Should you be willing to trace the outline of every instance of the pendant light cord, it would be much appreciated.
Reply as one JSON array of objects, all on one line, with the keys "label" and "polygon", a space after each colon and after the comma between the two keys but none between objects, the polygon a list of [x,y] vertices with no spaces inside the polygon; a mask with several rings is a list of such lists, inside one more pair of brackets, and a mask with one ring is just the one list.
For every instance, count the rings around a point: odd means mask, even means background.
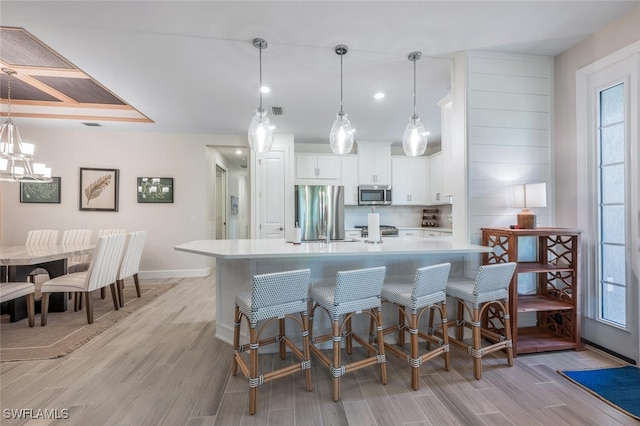
[{"label": "pendant light cord", "polygon": [[262,113],[263,108],[262,105],[262,48],[263,50],[262,45],[260,45],[259,50],[259,109]]},{"label": "pendant light cord", "polygon": [[14,73],[15,75],[15,71],[12,70],[7,68],[4,68],[1,70],[7,74],[8,85],[7,104],[7,119],[10,120],[11,108],[11,78]]},{"label": "pendant light cord", "polygon": [[340,115],[344,115],[343,106],[343,58],[344,54],[340,54]]},{"label": "pendant light cord", "polygon": [[413,60],[413,117],[417,116],[416,115],[416,60]]}]

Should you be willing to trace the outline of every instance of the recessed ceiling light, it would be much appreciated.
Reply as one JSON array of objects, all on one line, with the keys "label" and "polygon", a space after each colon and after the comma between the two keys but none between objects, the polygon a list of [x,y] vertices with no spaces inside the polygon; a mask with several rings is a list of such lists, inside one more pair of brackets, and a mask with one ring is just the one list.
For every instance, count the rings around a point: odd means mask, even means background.
[{"label": "recessed ceiling light", "polygon": [[385,96],[385,94],[381,92],[377,92],[379,93],[374,94],[374,98],[378,100],[383,99]]},{"label": "recessed ceiling light", "polygon": [[243,154],[242,153],[242,151],[240,150],[236,150],[236,154],[239,155]]},{"label": "recessed ceiling light", "polygon": [[271,89],[270,88],[266,86],[262,86],[261,88],[260,86],[260,91],[263,93],[269,93]]}]

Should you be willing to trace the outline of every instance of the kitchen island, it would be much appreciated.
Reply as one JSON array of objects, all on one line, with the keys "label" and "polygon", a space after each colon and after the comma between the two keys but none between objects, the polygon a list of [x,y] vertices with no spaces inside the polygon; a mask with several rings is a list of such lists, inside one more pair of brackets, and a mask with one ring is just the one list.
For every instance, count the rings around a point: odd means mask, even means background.
[{"label": "kitchen island", "polygon": [[[471,256],[493,251],[490,247],[456,242],[446,238],[395,238],[385,238],[381,244],[371,244],[355,239],[346,241],[289,243],[282,239],[204,240],[197,240],[176,246],[175,250],[216,258],[216,338],[232,343],[234,299],[237,292],[249,289],[253,275],[265,273],[307,268],[311,269],[311,283],[335,283],[336,271],[381,266],[387,266],[385,282],[410,282],[413,278],[416,268],[446,262],[452,263],[450,276],[463,276]],[[318,311],[318,318],[314,320],[314,329],[330,325],[327,318]],[[391,321],[398,317],[394,312],[384,312],[384,321]]]}]

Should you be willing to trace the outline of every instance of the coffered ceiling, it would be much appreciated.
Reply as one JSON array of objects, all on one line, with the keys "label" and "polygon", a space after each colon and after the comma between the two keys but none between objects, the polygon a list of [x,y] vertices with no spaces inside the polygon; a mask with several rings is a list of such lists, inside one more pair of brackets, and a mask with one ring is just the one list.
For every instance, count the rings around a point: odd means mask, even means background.
[{"label": "coffered ceiling", "polygon": [[[244,135],[258,102],[258,52],[250,41],[257,36],[266,39],[270,45],[263,52],[263,81],[272,89],[262,100],[270,113],[273,107],[282,107],[282,114],[272,117],[277,132],[294,134],[296,142],[327,142],[329,130],[339,108],[340,86],[340,61],[333,48],[338,44],[347,44],[350,50],[344,58],[344,106],[360,140],[399,142],[412,111],[413,69],[406,56],[417,49],[423,56],[417,64],[417,111],[434,141],[439,141],[440,114],[436,103],[451,90],[452,57],[457,51],[478,50],[554,56],[639,7],[639,1],[374,1],[283,1],[9,1],[0,2],[0,26],[25,29],[26,33],[12,35],[3,31],[0,46],[2,66],[16,66],[20,82],[12,85],[14,121],[20,126],[78,127],[89,121],[107,128],[136,131]],[[29,45],[28,33],[45,45]],[[374,93],[385,92],[385,99],[374,100]],[[3,76],[3,99],[7,95]]]}]

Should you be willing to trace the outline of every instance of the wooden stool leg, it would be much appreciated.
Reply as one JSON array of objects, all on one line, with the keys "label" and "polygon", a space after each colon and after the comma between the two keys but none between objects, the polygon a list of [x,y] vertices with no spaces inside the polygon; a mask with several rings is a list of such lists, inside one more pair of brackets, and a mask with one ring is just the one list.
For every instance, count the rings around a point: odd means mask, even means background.
[{"label": "wooden stool leg", "polygon": [[235,352],[238,350],[239,346],[241,320],[241,317],[239,308],[236,304],[234,314],[234,328],[233,347],[234,351],[231,372],[234,377],[237,373],[238,364],[237,360],[238,352]]},{"label": "wooden stool leg", "polygon": [[[333,351],[332,356],[333,362],[333,366],[334,370],[341,368],[341,359],[340,346],[339,336],[340,338],[339,329],[339,322],[336,320],[332,320]],[[340,398],[340,376],[335,376],[337,375],[333,374],[332,376],[333,400],[337,402]]]},{"label": "wooden stool leg", "polygon": [[[441,313],[443,341],[443,346],[448,347],[449,345],[448,327],[447,320],[448,322],[447,313],[447,306],[446,301],[441,303]],[[445,364],[445,370],[450,372],[450,351],[444,352]],[[432,310],[433,313],[433,307]]]},{"label": "wooden stool leg", "polygon": [[457,316],[456,327],[456,340],[462,341],[464,337],[464,327],[463,323],[464,319],[464,302],[460,300],[457,300],[457,313],[456,318]]},{"label": "wooden stool leg", "polygon": [[[310,362],[309,333],[309,325],[308,316],[306,312],[301,313],[303,327],[302,332],[302,339],[304,362]],[[312,391],[312,378],[311,369],[309,368],[305,370],[306,380],[306,391]]]},{"label": "wooden stool leg", "polygon": [[279,346],[279,350],[280,358],[283,360],[287,359],[286,358],[286,351],[285,340],[284,340],[286,335],[285,324],[285,319],[280,317],[279,322],[279,336],[281,340],[280,339]]},{"label": "wooden stool leg", "polygon": [[405,343],[405,314],[400,306],[398,306],[398,329],[397,344],[402,347]]},{"label": "wooden stool leg", "polygon": [[473,359],[474,375],[477,380],[481,379],[482,373],[482,357],[478,355],[481,349],[481,339],[480,316],[480,310],[479,306],[474,304],[473,308],[472,329],[472,346],[474,350],[475,354],[472,354]]},{"label": "wooden stool leg", "polygon": [[[375,309],[376,313],[376,319],[378,327],[378,351],[380,356],[383,357],[385,356],[384,341],[384,337],[382,317],[382,313],[381,308]],[[386,359],[384,363],[380,363],[381,373],[381,384],[387,384],[387,378]]]},{"label": "wooden stool leg", "polygon": [[346,352],[349,354],[353,353],[352,352],[353,347],[352,330],[352,325],[351,318],[353,318],[349,316],[346,321]]},{"label": "wooden stool leg", "polygon": [[[251,324],[250,331],[250,363],[249,374],[250,380],[252,379],[256,380],[258,377],[258,349],[257,328],[257,324]],[[249,392],[249,410],[250,414],[254,414],[256,412],[257,398],[257,386],[250,385]]]},{"label": "wooden stool leg", "polygon": [[505,338],[508,342],[506,348],[508,364],[509,366],[513,366],[513,355],[512,340],[510,318],[509,309],[509,304],[508,299],[504,299],[504,310],[503,314],[504,318]]},{"label": "wooden stool leg", "polygon": [[[410,331],[411,359],[417,361],[418,357],[418,323],[417,314],[412,312],[410,319]],[[411,380],[412,386],[414,390],[418,390],[420,387],[420,367],[416,365],[411,365]]]},{"label": "wooden stool leg", "polygon": [[[431,306],[429,309],[429,316],[428,325],[429,331],[432,331],[432,334],[435,335],[435,330],[433,325],[434,319],[434,310],[435,306]],[[426,342],[426,348],[428,351],[431,350],[431,343],[428,339]],[[444,327],[443,327],[442,331],[444,334],[445,330]]]}]

